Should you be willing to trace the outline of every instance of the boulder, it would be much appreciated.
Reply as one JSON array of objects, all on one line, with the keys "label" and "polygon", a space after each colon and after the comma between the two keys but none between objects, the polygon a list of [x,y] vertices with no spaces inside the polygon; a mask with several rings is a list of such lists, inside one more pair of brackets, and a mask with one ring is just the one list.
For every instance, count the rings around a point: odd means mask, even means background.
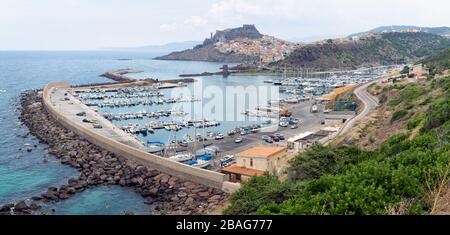
[{"label": "boulder", "polygon": [[155,187],[151,187],[151,188],[147,190],[149,195],[150,196],[154,197],[158,195],[159,191],[159,189]]},{"label": "boulder", "polygon": [[68,197],[70,196],[66,193],[61,193],[60,195],[59,193],[59,198],[63,200],[70,198]]},{"label": "boulder", "polygon": [[190,205],[190,204],[194,203],[195,199],[194,201],[194,198],[190,197],[186,199],[185,203],[186,205]]},{"label": "boulder", "polygon": [[21,201],[17,203],[14,207],[15,210],[18,211],[22,211],[29,210],[29,206],[27,205],[25,201]]},{"label": "boulder", "polygon": [[186,196],[189,195],[185,192],[182,191],[180,192],[176,195],[180,198],[188,197]]},{"label": "boulder", "polygon": [[221,200],[221,196],[219,195],[215,195],[211,197],[208,199],[208,202],[217,202]]},{"label": "boulder", "polygon": [[160,182],[163,183],[168,183],[168,182],[170,178],[170,176],[169,175],[165,175],[162,177],[161,178]]},{"label": "boulder", "polygon": [[41,206],[35,203],[33,203],[30,205],[30,209],[33,211],[36,211],[42,208],[41,207]]},{"label": "boulder", "polygon": [[68,193],[66,194],[75,194],[76,193],[76,189],[72,187],[68,187],[70,188],[67,188],[66,192]]},{"label": "boulder", "polygon": [[204,192],[200,192],[199,191],[198,196],[205,198],[210,196],[210,193],[207,191],[202,191]]},{"label": "boulder", "polygon": [[14,204],[5,204],[7,205],[2,205],[4,206],[0,207],[0,212],[9,212],[11,209],[12,208],[14,207]]},{"label": "boulder", "polygon": [[166,174],[160,174],[152,178],[156,181],[160,181],[162,177],[166,176]]},{"label": "boulder", "polygon": [[43,199],[42,196],[33,196],[31,199],[35,201],[39,201]]},{"label": "boulder", "polygon": [[57,192],[51,191],[47,191],[46,193],[42,194],[42,197],[48,200],[50,200],[54,201],[58,200]]}]

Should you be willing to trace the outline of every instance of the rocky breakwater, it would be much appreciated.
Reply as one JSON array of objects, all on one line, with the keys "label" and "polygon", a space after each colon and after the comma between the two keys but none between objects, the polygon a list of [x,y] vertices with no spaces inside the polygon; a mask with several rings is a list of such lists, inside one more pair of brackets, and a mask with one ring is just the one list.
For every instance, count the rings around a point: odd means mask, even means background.
[{"label": "rocky breakwater", "polygon": [[134,69],[130,68],[125,68],[127,69],[121,69],[116,71],[108,72],[105,73],[99,76],[104,77],[105,77],[118,82],[135,82],[136,80],[136,79],[125,76],[127,74],[131,73],[135,73],[139,72]]},{"label": "rocky breakwater", "polygon": [[39,140],[49,145],[48,153],[60,159],[61,163],[69,165],[77,169],[80,173],[79,177],[69,179],[66,185],[62,185],[58,188],[52,187],[42,194],[18,203],[5,205],[0,207],[0,214],[26,214],[39,213],[39,202],[54,202],[67,199],[75,194],[99,185],[118,185],[132,188],[146,199],[146,203],[152,205],[156,211],[160,213],[188,215],[193,214],[204,214],[222,204],[228,195],[221,190],[208,187],[180,179],[140,165],[133,164],[122,157],[118,156],[90,143],[62,126],[46,112],[42,102],[42,91],[33,91],[24,94],[21,99],[22,109],[20,119]]}]

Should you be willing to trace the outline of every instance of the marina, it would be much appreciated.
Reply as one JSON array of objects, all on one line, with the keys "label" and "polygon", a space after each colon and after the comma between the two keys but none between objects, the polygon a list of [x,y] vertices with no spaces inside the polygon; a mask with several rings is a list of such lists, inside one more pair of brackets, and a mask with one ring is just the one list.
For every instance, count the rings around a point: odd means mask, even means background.
[{"label": "marina", "polygon": [[[256,82],[262,86],[275,87],[280,91],[280,97],[276,99],[267,99],[267,106],[249,107],[244,105],[238,115],[241,121],[222,121],[208,120],[209,116],[199,118],[194,108],[204,105],[202,99],[187,95],[191,93],[192,85],[175,87],[171,89],[161,89],[156,86],[134,86],[102,88],[94,88],[84,87],[80,89],[75,88],[69,91],[74,97],[122,130],[141,145],[146,151],[190,166],[219,171],[225,166],[230,164],[230,156],[234,154],[240,149],[236,145],[243,148],[261,141],[260,133],[266,128],[277,126],[278,133],[272,133],[271,137],[262,140],[265,144],[274,144],[274,140],[281,141],[275,136],[283,136],[303,130],[317,129],[325,123],[323,115],[331,111],[319,105],[323,96],[339,89],[365,83],[385,72],[386,68],[379,68],[366,74],[358,73],[328,74],[313,75],[306,77],[281,77],[271,80],[260,80]],[[216,147],[215,151],[205,152],[208,147]],[[260,141],[248,140],[254,137]],[[231,78],[219,78],[225,81]]]}]

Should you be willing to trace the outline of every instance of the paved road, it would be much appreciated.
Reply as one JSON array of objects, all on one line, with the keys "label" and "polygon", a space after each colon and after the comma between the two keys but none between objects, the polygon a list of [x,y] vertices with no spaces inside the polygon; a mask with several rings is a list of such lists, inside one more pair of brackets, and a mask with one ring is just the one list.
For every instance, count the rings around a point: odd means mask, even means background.
[{"label": "paved road", "polygon": [[361,101],[364,105],[364,109],[355,117],[347,122],[339,134],[340,135],[348,133],[355,125],[358,121],[364,118],[373,110],[377,107],[379,102],[377,98],[368,93],[367,88],[371,85],[379,81],[377,80],[363,85],[355,89],[354,93]]},{"label": "paved road", "polygon": [[[66,89],[54,89],[51,95],[51,100],[55,105],[58,111],[68,118],[75,122],[79,123],[87,128],[91,129],[97,133],[104,136],[115,140],[121,143],[140,149],[144,149],[142,143],[132,136],[126,133],[99,114],[85,105],[69,93],[68,94]],[[97,120],[99,124],[104,128],[101,129],[95,129],[92,124],[88,123],[84,123],[81,121],[85,118],[92,120]],[[79,117],[75,114],[82,112],[86,113],[86,117]],[[64,100],[65,98],[69,98],[69,100]]]}]

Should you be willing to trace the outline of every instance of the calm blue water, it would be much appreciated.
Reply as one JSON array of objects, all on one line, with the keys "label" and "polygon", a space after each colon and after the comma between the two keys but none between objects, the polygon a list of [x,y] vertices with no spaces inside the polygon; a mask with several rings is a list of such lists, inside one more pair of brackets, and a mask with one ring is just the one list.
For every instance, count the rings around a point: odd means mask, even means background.
[{"label": "calm blue water", "polygon": [[[31,136],[24,138],[28,130],[19,123],[17,110],[20,93],[25,90],[41,88],[46,84],[50,82],[66,80],[74,84],[80,84],[102,82],[106,82],[110,80],[97,76],[105,72],[128,67],[136,68],[145,72],[131,75],[139,79],[149,77],[161,79],[173,79],[183,73],[197,73],[207,71],[217,71],[222,64],[215,63],[195,62],[157,61],[151,60],[155,55],[138,53],[96,52],[0,52],[0,204],[14,202],[44,193],[49,186],[58,186],[67,182],[69,178],[78,174],[74,169],[61,165],[56,159],[46,154],[46,145],[39,144],[37,140]],[[150,211],[149,206],[145,205],[143,199],[131,189],[118,187],[99,187],[81,193],[70,199],[62,202],[44,206],[48,209],[54,208],[57,214],[121,214],[129,210],[142,215]],[[263,80],[269,78],[240,76],[227,78],[215,77],[210,77],[202,79],[205,84],[215,84],[219,86],[229,85],[262,83]],[[30,153],[20,149],[26,144],[35,144],[39,146]],[[44,158],[48,158],[48,163],[43,162]]]}]

